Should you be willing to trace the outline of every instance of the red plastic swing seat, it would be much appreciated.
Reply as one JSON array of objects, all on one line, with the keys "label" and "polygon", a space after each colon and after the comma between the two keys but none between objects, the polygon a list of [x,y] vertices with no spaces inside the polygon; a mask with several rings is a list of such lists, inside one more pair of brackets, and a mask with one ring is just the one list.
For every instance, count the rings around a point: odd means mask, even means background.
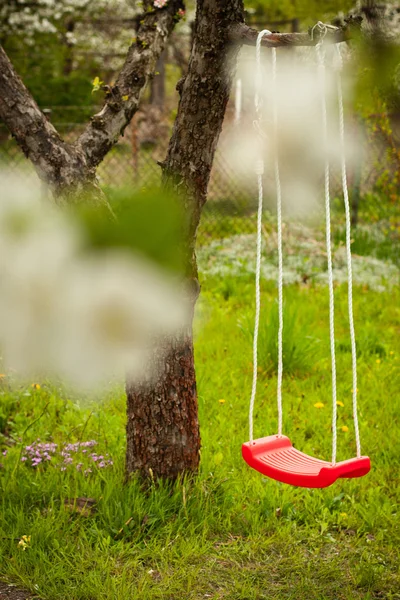
[{"label": "red plastic swing seat", "polygon": [[293,447],[289,438],[285,436],[274,435],[255,440],[251,442],[247,442],[242,445],[242,456],[249,466],[263,474],[275,480],[296,486],[311,488],[322,488],[331,485],[339,478],[354,478],[366,475],[370,470],[370,458],[365,456],[344,461],[335,464],[306,455]]}]

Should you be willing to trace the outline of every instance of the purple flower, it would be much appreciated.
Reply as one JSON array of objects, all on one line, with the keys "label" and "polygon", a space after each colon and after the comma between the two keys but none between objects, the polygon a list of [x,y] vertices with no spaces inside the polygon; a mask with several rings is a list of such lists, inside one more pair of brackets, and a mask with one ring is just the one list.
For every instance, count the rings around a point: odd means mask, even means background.
[{"label": "purple flower", "polygon": [[80,444],[79,443],[76,443],[72,444],[66,444],[64,447],[64,451],[69,453],[70,452],[77,452],[79,449]]},{"label": "purple flower", "polygon": [[82,442],[79,444],[83,447],[92,447],[96,445],[97,445],[97,441],[93,440],[91,440],[86,442]]},{"label": "purple flower", "polygon": [[[83,472],[86,476],[93,472],[87,463],[92,461],[96,464],[98,468],[106,468],[112,465],[113,461],[109,459],[109,454],[100,455],[90,450],[99,443],[94,440],[90,440],[83,442],[79,442],[59,444],[52,442],[43,443],[38,439],[25,447],[25,454],[21,459],[22,462],[28,462],[29,466],[35,468],[42,463],[47,463],[52,460],[54,465],[62,471],[66,471],[70,465],[78,471]],[[75,455],[79,455],[78,456],[75,463]],[[82,462],[79,462],[79,456]]]},{"label": "purple flower", "polygon": [[7,456],[7,450],[5,450],[2,452],[3,456]]}]

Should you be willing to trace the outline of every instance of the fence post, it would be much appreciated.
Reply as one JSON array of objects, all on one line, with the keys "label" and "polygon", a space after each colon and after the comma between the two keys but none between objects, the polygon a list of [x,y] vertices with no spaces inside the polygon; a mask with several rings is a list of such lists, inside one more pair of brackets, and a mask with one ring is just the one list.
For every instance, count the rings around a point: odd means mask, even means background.
[{"label": "fence post", "polygon": [[158,107],[164,110],[166,89],[165,88],[165,65],[167,54],[166,48],[160,56],[157,62],[156,68],[156,72],[152,81],[150,91],[150,104]]}]

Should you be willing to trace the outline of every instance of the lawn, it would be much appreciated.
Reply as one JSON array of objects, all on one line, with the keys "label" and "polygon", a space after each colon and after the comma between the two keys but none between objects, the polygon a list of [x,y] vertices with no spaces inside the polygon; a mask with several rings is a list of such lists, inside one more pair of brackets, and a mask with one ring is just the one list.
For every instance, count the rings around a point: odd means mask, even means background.
[{"label": "lawn", "polygon": [[[386,240],[398,227],[391,224],[382,240],[374,234],[361,236],[354,294],[356,330],[358,338],[360,426],[363,451],[372,458],[372,471],[361,480],[343,480],[324,490],[297,489],[267,479],[249,469],[241,459],[240,444],[248,439],[248,408],[252,368],[251,344],[254,284],[246,248],[251,247],[253,233],[212,242],[200,250],[203,290],[196,319],[196,350],[202,442],[201,471],[197,481],[181,481],[172,486],[154,485],[144,488],[137,480],[123,485],[125,409],[123,383],[112,384],[99,398],[80,397],[44,380],[15,383],[11,372],[1,377],[0,437],[2,493],[0,531],[1,579],[12,582],[48,600],[200,599],[204,598],[237,600],[276,599],[400,599],[399,445],[400,387],[400,294],[398,284],[397,248]],[[292,256],[286,273],[285,316],[284,430],[299,449],[322,458],[330,458],[331,438],[330,371],[327,292],[322,273],[324,265],[315,256],[321,250],[318,230],[313,237],[293,233]],[[255,435],[270,435],[276,431],[276,285],[271,279],[274,250],[267,243],[262,294],[263,322],[261,329],[259,383],[255,415]],[[351,412],[351,362],[347,314],[347,285],[337,284],[336,339],[338,370],[338,459],[349,458],[355,451]],[[32,464],[37,444],[56,443],[46,447],[51,459]],[[73,499],[85,497],[95,500],[95,505],[79,506]],[[342,238],[338,232],[336,260],[340,259]]]}]

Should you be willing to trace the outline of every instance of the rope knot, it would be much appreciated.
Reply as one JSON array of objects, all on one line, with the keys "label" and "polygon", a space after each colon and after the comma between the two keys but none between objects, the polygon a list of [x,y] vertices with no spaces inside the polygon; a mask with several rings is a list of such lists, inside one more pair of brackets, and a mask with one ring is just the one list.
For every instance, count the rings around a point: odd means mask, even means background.
[{"label": "rope knot", "polygon": [[326,37],[328,28],[327,25],[320,21],[318,21],[312,28],[310,33],[311,37],[311,40],[314,40],[314,37],[317,30],[318,33],[318,38],[320,43],[325,37]]}]

